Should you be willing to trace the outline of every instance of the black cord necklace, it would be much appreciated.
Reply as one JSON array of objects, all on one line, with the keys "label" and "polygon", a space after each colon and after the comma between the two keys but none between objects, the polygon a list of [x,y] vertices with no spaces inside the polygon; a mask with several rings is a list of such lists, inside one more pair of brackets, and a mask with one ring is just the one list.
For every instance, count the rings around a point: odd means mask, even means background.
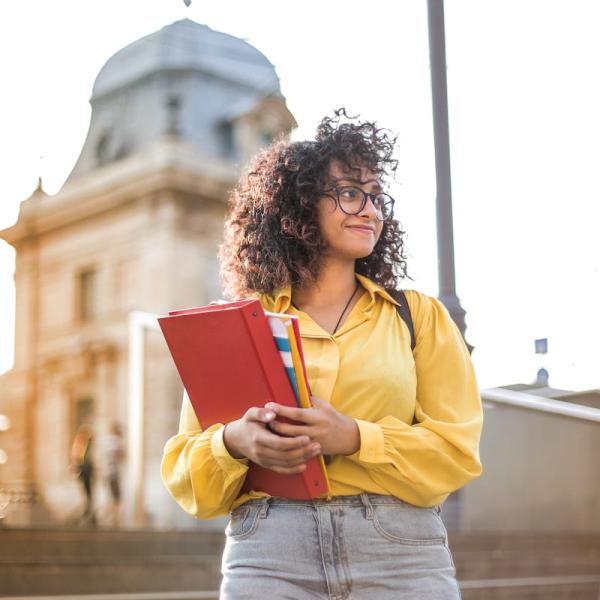
[{"label": "black cord necklace", "polygon": [[[350,304],[356,293],[359,288],[358,281],[354,290],[352,294],[344,308],[332,333],[333,336],[337,331],[343,317]],[[290,300],[291,305],[298,310],[301,310],[294,302]]]}]

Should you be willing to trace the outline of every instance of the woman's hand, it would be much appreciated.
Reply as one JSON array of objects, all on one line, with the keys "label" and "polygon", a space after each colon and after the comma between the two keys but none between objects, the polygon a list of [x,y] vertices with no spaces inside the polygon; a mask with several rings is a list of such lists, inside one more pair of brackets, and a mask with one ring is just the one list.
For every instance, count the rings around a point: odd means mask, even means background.
[{"label": "woman's hand", "polygon": [[246,458],[259,465],[279,473],[288,474],[300,473],[306,469],[305,464],[307,460],[321,453],[321,447],[307,436],[283,437],[272,432],[267,428],[267,424],[272,424],[276,416],[275,412],[266,408],[259,408],[255,407],[248,410],[242,418],[227,424],[223,434],[223,440],[230,454],[235,458]]},{"label": "woman's hand", "polygon": [[271,429],[284,436],[294,436],[293,440],[305,436],[320,444],[322,453],[329,455],[347,455],[352,454],[360,448],[360,435],[358,426],[353,419],[339,412],[327,402],[311,396],[313,407],[307,409],[289,407],[272,402],[266,403],[265,408],[274,411],[278,416],[285,417],[301,423],[299,426],[275,421],[270,424]]}]

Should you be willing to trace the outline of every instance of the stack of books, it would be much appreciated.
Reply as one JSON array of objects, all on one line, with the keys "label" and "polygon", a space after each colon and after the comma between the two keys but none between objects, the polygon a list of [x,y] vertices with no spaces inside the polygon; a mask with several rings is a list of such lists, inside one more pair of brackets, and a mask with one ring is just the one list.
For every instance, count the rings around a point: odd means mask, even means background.
[{"label": "stack of books", "polygon": [[[286,406],[311,407],[310,392],[297,318],[292,315],[265,312],[258,300],[245,300],[170,312],[158,321],[178,371],[203,430],[218,422],[224,424],[242,417],[250,407],[262,407],[270,400]],[[329,493],[329,488],[323,456],[318,456],[307,461],[305,470],[299,474],[290,475],[280,474],[251,462],[241,492],[262,491],[274,496],[298,499],[309,499]]]}]

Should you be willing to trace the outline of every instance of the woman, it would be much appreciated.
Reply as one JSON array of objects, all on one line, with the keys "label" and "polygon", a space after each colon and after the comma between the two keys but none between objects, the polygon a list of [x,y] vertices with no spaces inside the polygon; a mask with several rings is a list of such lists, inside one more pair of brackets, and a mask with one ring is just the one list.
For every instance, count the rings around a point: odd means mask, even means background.
[{"label": "woman", "polygon": [[[231,512],[222,567],[221,599],[289,598],[294,599],[454,599],[460,596],[440,509],[448,495],[482,473],[478,450],[482,419],[480,398],[468,351],[458,331],[441,302],[414,291],[405,292],[414,323],[416,346],[412,352],[409,331],[387,289],[393,289],[406,272],[402,230],[392,218],[393,199],[383,192],[384,180],[398,165],[392,156],[395,141],[373,123],[356,121],[340,110],[320,123],[314,142],[279,142],[262,153],[234,192],[221,255],[222,276],[231,298],[258,294],[264,309],[298,315],[314,408],[294,409],[273,402],[249,410],[241,419],[201,431],[188,400],[184,398],[179,433],[166,444],[161,473],[170,492],[186,511],[203,518]],[[270,497],[259,490],[239,495],[249,460],[280,473],[299,473],[308,459],[320,453],[332,457],[327,468],[332,497],[307,502]],[[278,416],[293,418],[299,425],[279,423]]]}]

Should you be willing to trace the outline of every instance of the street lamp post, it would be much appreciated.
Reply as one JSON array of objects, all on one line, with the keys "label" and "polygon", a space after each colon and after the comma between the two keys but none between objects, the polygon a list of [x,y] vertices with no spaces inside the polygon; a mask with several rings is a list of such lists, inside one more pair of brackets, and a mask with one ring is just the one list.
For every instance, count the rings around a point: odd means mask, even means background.
[{"label": "street lamp post", "polygon": [[[438,258],[439,298],[446,307],[464,337],[466,328],[465,321],[465,313],[456,294],[455,277],[452,207],[448,113],[445,44],[445,33],[443,0],[428,0],[428,15],[433,117],[434,143],[435,149],[437,229]],[[474,348],[465,340],[470,353]]]}]

